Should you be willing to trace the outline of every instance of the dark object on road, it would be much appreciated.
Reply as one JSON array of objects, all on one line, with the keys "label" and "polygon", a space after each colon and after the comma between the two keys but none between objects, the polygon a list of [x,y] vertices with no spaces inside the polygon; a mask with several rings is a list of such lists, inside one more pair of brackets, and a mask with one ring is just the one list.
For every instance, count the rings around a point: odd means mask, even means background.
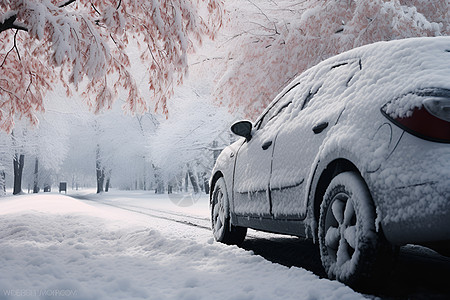
[{"label": "dark object on road", "polygon": [[51,186],[47,184],[45,185],[44,186],[44,192],[51,192]]},{"label": "dark object on road", "polygon": [[67,183],[65,182],[60,182],[59,187],[59,193],[63,192],[64,191],[67,195]]}]

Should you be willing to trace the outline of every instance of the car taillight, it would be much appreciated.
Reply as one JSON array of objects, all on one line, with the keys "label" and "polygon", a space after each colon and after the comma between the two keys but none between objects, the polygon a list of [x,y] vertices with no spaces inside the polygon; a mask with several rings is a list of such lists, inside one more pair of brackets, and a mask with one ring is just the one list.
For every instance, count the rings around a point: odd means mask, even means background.
[{"label": "car taillight", "polygon": [[445,121],[450,122],[450,99],[446,98],[427,98],[429,99],[425,99],[423,103],[426,110],[434,116]]},{"label": "car taillight", "polygon": [[393,117],[386,112],[386,104],[381,110],[384,115],[395,124],[406,131],[420,138],[432,141],[446,143],[450,143],[450,98],[435,97],[431,96],[425,97],[421,94],[423,100],[421,107],[417,107],[407,113],[406,116],[398,117]]}]

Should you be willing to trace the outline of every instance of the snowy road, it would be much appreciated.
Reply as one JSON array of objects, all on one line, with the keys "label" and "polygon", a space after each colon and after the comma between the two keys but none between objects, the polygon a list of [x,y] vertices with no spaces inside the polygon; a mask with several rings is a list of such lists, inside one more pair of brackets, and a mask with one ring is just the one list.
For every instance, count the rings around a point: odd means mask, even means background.
[{"label": "snowy road", "polygon": [[[382,299],[450,299],[450,288],[448,284],[448,277],[450,273],[450,259],[439,255],[427,249],[411,246],[401,248],[398,258],[394,266],[392,274],[389,275],[384,289],[376,291],[373,295],[364,295],[369,298],[378,297]],[[323,278],[325,274],[321,265],[318,247],[310,241],[292,237],[258,232],[251,230],[241,248],[253,252],[269,261],[289,267],[297,267],[306,269]],[[95,201],[102,204],[160,219],[205,230],[210,236],[210,222],[206,196],[199,199],[198,208],[194,209],[172,205],[156,205],[159,209],[154,208],[155,203],[149,203],[148,201],[131,203],[125,199],[117,200],[105,198]]]},{"label": "snowy road", "polygon": [[142,192],[126,192],[114,191],[100,196],[93,194],[72,194],[73,198],[57,194],[28,195],[0,198],[0,269],[0,299],[255,299],[397,299],[449,299],[450,289],[447,283],[450,270],[450,260],[431,253],[422,254],[423,249],[406,248],[402,250],[399,261],[385,291],[379,291],[373,295],[362,295],[337,282],[319,278],[323,275],[316,246],[309,242],[297,238],[250,231],[248,237],[241,248],[213,242],[210,228],[208,200],[206,196],[199,197],[192,206],[180,206],[178,199]]}]

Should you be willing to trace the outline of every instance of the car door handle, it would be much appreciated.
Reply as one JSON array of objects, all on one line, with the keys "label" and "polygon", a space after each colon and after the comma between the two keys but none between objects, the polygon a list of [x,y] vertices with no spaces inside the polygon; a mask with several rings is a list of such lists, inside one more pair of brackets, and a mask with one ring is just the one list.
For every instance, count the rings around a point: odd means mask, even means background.
[{"label": "car door handle", "polygon": [[266,142],[262,145],[262,149],[265,150],[266,150],[272,145],[272,141],[268,141]]},{"label": "car door handle", "polygon": [[313,127],[312,129],[315,134],[319,134],[320,133],[329,126],[328,122],[324,122],[322,123],[321,123]]}]

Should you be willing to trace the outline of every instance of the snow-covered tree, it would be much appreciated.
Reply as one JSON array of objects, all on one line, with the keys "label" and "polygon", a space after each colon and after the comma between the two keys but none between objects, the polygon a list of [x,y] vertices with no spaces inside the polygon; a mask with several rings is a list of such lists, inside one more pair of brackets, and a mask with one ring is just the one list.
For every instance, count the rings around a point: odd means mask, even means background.
[{"label": "snow-covered tree", "polygon": [[156,119],[149,113],[137,116],[124,115],[119,106],[116,105],[113,109],[95,117],[96,125],[96,135],[95,140],[97,144],[98,157],[99,169],[104,174],[104,185],[110,179],[119,187],[127,189],[149,189],[152,179],[149,175],[151,168],[151,164],[148,160],[147,150],[148,142],[148,136],[155,131]]},{"label": "snow-covered tree", "polygon": [[[181,188],[181,181],[190,182],[196,192],[199,186],[204,184],[204,178],[209,179],[210,173],[214,164],[214,154],[213,143],[229,144],[229,127],[234,118],[228,112],[226,108],[219,108],[215,106],[209,93],[211,88],[203,81],[197,81],[195,85],[193,82],[187,83],[175,91],[174,99],[177,103],[171,109],[172,118],[161,121],[155,133],[151,135],[149,142],[149,156],[159,171],[160,180],[166,185],[172,186],[175,190]],[[187,175],[188,180],[184,181]]]},{"label": "snow-covered tree", "polygon": [[66,88],[67,94],[71,94],[71,87],[82,87],[89,106],[97,112],[104,107],[109,107],[121,89],[127,90],[126,109],[141,112],[146,109],[148,103],[142,98],[130,68],[129,45],[138,46],[140,50],[140,57],[148,69],[148,87],[153,95],[151,100],[157,109],[167,113],[167,99],[171,95],[174,85],[182,82],[187,70],[187,53],[194,48],[194,42],[201,43],[203,36],[212,38],[222,22],[222,5],[220,0],[19,0],[0,0],[0,128],[9,131],[13,128],[15,117],[25,117],[34,125],[37,121],[35,113],[44,110],[43,100],[46,94],[59,82]]},{"label": "snow-covered tree", "polygon": [[230,143],[229,128],[232,122],[243,115],[235,113],[231,115],[226,107],[218,107],[211,94],[214,88],[214,79],[221,70],[217,66],[218,62],[222,61],[224,57],[219,50],[222,39],[220,31],[215,41],[207,41],[191,56],[189,77],[182,86],[177,87],[169,104],[170,118],[166,119],[159,119],[159,123],[155,131],[151,133],[148,142],[148,152],[146,157],[152,161],[158,192],[178,192],[191,186],[194,192],[200,189],[207,190],[207,185],[214,162],[214,155]]},{"label": "snow-covered tree", "polygon": [[280,0],[271,1],[259,0],[246,0],[244,1],[226,1],[226,9],[231,13],[227,28],[227,34],[221,45],[222,51],[229,51],[223,65],[223,71],[217,79],[217,86],[215,96],[218,102],[228,106],[233,111],[239,109],[245,112],[248,117],[255,117],[291,79],[308,68],[329,57],[359,46],[379,41],[421,36],[450,35],[450,16],[448,0],[310,0],[302,1]]},{"label": "snow-covered tree", "polygon": [[15,129],[9,134],[5,132],[1,132],[0,137],[1,150],[0,168],[4,173],[0,172],[1,177],[9,176],[13,178],[14,195],[22,192],[23,186],[22,182],[29,186],[33,186],[33,190],[38,191],[43,185],[52,183],[47,176],[39,178],[39,174],[47,174],[48,172],[57,172],[66,157],[68,140],[67,137],[68,130],[66,117],[52,111],[48,111],[45,115],[39,115],[40,123],[36,126],[32,127],[22,120],[17,123]]},{"label": "snow-covered tree", "polygon": [[154,116],[148,113],[142,115],[134,116],[123,113],[119,100],[109,110],[96,115],[90,113],[86,108],[81,107],[71,118],[71,130],[69,138],[69,152],[58,175],[61,180],[68,181],[73,188],[77,186],[93,186],[97,183],[98,192],[106,191],[109,181],[116,187],[126,189],[133,189],[137,188],[148,189],[152,183],[151,164],[146,157],[148,140],[147,136],[155,130]]}]

